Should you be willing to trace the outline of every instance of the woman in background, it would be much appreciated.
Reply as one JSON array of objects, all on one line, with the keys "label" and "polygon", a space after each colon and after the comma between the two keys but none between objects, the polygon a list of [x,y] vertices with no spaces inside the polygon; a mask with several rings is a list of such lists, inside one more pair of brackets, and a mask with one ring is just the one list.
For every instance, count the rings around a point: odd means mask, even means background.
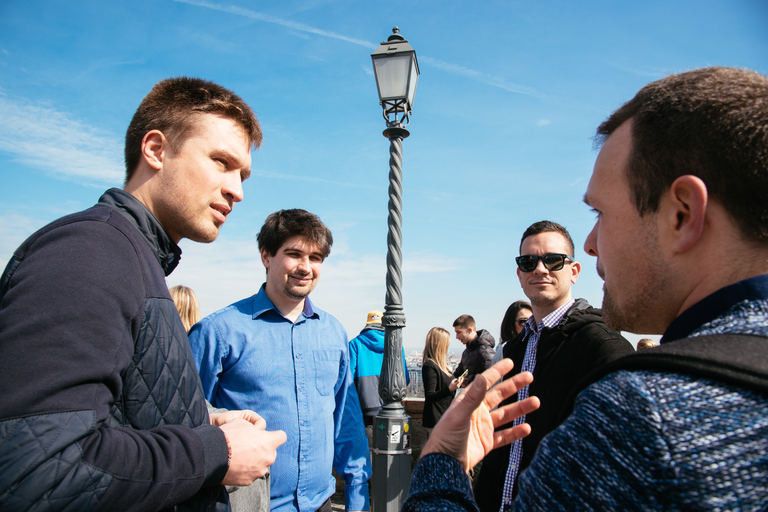
[{"label": "woman in background", "polygon": [[195,323],[199,322],[201,318],[198,300],[195,293],[191,288],[181,285],[170,287],[169,291],[178,311],[187,334]]},{"label": "woman in background", "polygon": [[449,332],[439,327],[433,327],[427,335],[422,360],[422,377],[425,393],[425,398],[422,424],[430,432],[452,401],[455,392],[464,378],[454,378],[446,362],[446,357],[451,338]]},{"label": "woman in background", "polygon": [[500,361],[503,357],[503,348],[506,343],[515,339],[521,332],[527,320],[532,314],[532,308],[530,302],[519,300],[512,303],[508,308],[501,323],[499,343],[496,349],[495,355],[492,361],[492,365]]}]

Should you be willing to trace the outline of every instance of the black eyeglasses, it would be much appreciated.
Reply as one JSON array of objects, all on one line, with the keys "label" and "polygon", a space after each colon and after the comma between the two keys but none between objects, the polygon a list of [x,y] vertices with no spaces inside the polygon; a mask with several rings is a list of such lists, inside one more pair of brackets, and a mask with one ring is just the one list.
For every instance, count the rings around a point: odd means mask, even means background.
[{"label": "black eyeglasses", "polygon": [[518,268],[523,272],[533,272],[536,268],[540,259],[543,263],[545,268],[551,271],[560,271],[564,266],[566,259],[573,261],[573,257],[566,254],[560,254],[550,253],[542,256],[534,255],[525,255],[515,258]]},{"label": "black eyeglasses", "polygon": [[518,325],[522,326],[526,324],[527,320],[527,318],[520,318],[515,320]]}]

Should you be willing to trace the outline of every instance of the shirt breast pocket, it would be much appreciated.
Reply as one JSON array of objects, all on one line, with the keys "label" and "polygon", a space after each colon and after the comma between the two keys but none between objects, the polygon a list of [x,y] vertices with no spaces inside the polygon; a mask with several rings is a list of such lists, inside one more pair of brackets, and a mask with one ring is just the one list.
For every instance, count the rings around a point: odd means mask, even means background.
[{"label": "shirt breast pocket", "polygon": [[333,393],[335,385],[339,379],[340,369],[342,362],[342,355],[340,350],[314,350],[313,354],[315,370],[315,375],[316,387],[320,395],[327,396]]}]

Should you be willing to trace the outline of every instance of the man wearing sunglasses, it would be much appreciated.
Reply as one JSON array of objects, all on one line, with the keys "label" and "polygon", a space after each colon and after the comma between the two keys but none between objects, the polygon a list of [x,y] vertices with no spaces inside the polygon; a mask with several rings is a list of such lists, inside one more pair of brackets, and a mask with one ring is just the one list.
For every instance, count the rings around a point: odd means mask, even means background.
[{"label": "man wearing sunglasses", "polygon": [[502,502],[510,503],[517,490],[517,477],[529,464],[542,438],[558,426],[561,420],[560,412],[575,384],[599,366],[634,351],[632,345],[617,332],[607,327],[603,321],[601,311],[592,307],[585,299],[573,299],[571,288],[577,281],[582,266],[574,258],[574,244],[568,231],[562,225],[549,221],[540,221],[531,225],[523,234],[520,246],[520,256],[516,258],[518,278],[525,294],[530,301],[533,313],[516,339],[504,346],[503,357],[513,359],[514,368],[509,376],[526,371],[533,372],[534,383],[521,390],[510,401],[523,400],[529,396],[538,396],[541,401],[540,409],[515,421],[514,426],[526,422],[531,425],[531,434],[510,446],[493,451],[484,461],[475,494],[481,510],[499,510]]}]

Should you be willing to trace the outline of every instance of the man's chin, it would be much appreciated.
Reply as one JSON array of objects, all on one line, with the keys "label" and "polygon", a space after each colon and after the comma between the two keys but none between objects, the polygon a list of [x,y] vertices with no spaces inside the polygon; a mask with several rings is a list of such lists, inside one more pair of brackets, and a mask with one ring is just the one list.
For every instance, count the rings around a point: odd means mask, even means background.
[{"label": "man's chin", "polygon": [[302,300],[306,298],[310,293],[312,291],[312,287],[309,286],[305,287],[294,287],[286,288],[286,295],[293,300]]},{"label": "man's chin", "polygon": [[214,241],[218,238],[220,227],[214,225],[207,229],[200,229],[190,230],[191,232],[181,237],[200,243],[210,243]]},{"label": "man's chin", "polygon": [[622,312],[609,293],[605,292],[604,295],[602,307],[602,311],[603,321],[612,329],[618,331],[635,332],[633,329],[633,321],[623,312]]}]

